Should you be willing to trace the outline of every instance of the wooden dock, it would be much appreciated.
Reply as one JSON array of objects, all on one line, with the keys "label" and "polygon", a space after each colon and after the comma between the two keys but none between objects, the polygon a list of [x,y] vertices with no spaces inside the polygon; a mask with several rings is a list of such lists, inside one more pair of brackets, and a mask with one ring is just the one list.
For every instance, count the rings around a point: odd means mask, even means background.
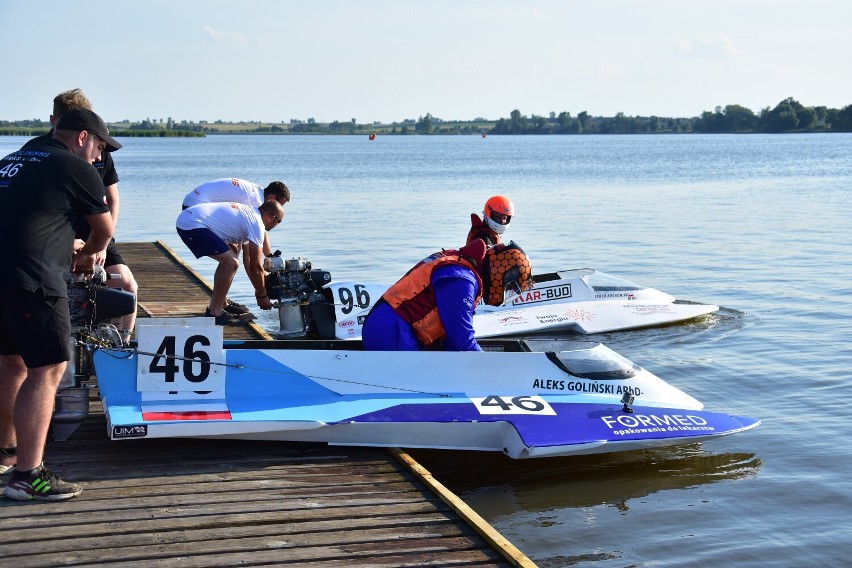
[{"label": "wooden dock", "polygon": [[[158,566],[190,567],[283,565],[306,566],[529,566],[535,565],[402,450],[330,447],[316,444],[185,439],[109,441],[101,403],[93,396],[89,417],[67,442],[49,442],[45,462],[66,479],[84,484],[84,494],[68,501],[29,503],[0,499],[0,557],[8,566],[104,566],[149,563]],[[120,248],[139,283],[139,317],[202,315],[209,297],[209,286],[161,243],[120,244]],[[268,339],[263,329],[252,326],[226,327],[227,339]]]}]

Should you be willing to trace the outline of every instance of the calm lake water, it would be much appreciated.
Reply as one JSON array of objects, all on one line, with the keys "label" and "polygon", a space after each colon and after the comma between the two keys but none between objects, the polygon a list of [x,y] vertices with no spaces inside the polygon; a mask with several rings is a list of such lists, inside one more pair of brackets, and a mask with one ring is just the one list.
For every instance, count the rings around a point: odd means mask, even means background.
[{"label": "calm lake water", "polygon": [[[413,452],[417,458],[540,566],[849,566],[852,543],[852,440],[844,392],[852,371],[852,134],[827,135],[498,137],[391,137],[225,136],[196,139],[122,139],[126,146],[115,157],[120,176],[121,210],[118,241],[163,240],[212,282],[213,261],[194,259],[174,232],[174,223],[183,195],[204,181],[237,176],[264,184],[280,178],[293,192],[284,223],[271,233],[272,244],[287,257],[305,257],[337,278],[392,282],[427,253],[464,244],[471,212],[478,212],[489,195],[505,194],[515,202],[516,215],[506,236],[524,246],[537,272],[588,266],[658,288],[680,298],[723,306],[718,314],[686,325],[592,336],[717,410],[763,419],[757,430],[710,442],[666,449],[588,457],[518,461],[483,453]],[[231,296],[253,306],[252,289],[241,271]],[[0,155],[18,148],[25,138],[0,137]],[[263,312],[261,322],[277,330],[277,316]]]}]

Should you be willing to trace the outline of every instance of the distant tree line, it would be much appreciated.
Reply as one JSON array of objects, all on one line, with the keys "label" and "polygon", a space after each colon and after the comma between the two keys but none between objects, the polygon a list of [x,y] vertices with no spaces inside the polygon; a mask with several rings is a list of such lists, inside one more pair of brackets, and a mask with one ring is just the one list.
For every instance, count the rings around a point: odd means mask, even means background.
[{"label": "distant tree line", "polygon": [[506,118],[501,118],[489,132],[495,134],[618,134],[694,132],[701,133],[770,133],[832,131],[852,132],[852,104],[838,110],[825,107],[806,107],[792,98],[787,98],[771,109],[767,107],[757,113],[739,105],[730,105],[703,112],[700,116],[691,118],[678,118],[630,116],[619,113],[612,117],[594,117],[583,111],[573,118],[568,111],[546,117],[534,115],[528,117],[515,110]]},{"label": "distant tree line", "polygon": [[[112,124],[116,135],[161,136],[202,135],[206,133],[333,134],[465,134],[476,133],[504,135],[533,134],[633,134],[656,133],[737,133],[832,132],[852,132],[852,104],[838,110],[824,106],[806,107],[793,98],[786,98],[772,108],[767,107],[756,113],[745,107],[733,104],[690,118],[676,118],[653,116],[628,116],[621,112],[612,117],[594,116],[585,111],[573,116],[568,112],[550,112],[548,116],[526,115],[514,109],[508,117],[496,121],[479,118],[469,121],[445,121],[429,113],[416,119],[406,119],[400,122],[360,124],[354,119],[321,123],[312,118],[305,120],[291,119],[289,123],[272,124],[255,121],[233,123],[222,121],[176,121],[169,117],[165,120],[148,118],[132,123],[128,120]],[[45,132],[50,128],[49,122],[37,119],[13,121],[0,121],[0,134],[35,135]]]}]

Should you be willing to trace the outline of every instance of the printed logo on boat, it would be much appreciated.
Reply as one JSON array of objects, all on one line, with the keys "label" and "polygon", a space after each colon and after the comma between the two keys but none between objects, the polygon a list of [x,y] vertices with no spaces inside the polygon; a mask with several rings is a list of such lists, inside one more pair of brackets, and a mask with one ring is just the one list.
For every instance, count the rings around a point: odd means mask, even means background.
[{"label": "printed logo on boat", "polygon": [[147,437],[147,425],[137,425],[135,426],[113,426],[112,431],[112,439],[133,438]]},{"label": "printed logo on boat", "polygon": [[579,309],[567,309],[564,313],[564,315],[570,318],[573,318],[574,321],[591,321],[595,318],[595,314],[585,309],[581,308]]},{"label": "printed logo on boat", "polygon": [[671,314],[676,312],[668,305],[651,305],[629,306],[625,305],[626,308],[630,308],[633,313],[640,316],[652,315],[660,313]]},{"label": "printed logo on boat", "polygon": [[715,426],[711,425],[704,417],[695,415],[671,414],[661,412],[650,414],[624,414],[601,416],[601,420],[611,431],[615,436],[628,436],[635,435],[646,436],[650,434],[681,435],[698,435],[716,432]]},{"label": "printed logo on boat", "polygon": [[498,318],[498,322],[503,325],[507,326],[518,325],[528,323],[527,318],[520,316],[507,316]]},{"label": "printed logo on boat", "polygon": [[525,291],[513,298],[511,304],[516,306],[519,305],[525,305],[535,303],[547,302],[555,300],[560,300],[572,297],[571,283],[551,287],[537,288]]},{"label": "printed logo on boat", "polygon": [[554,314],[536,315],[536,318],[540,324],[555,324],[565,322],[588,321],[594,318],[594,314],[581,309],[582,310],[568,310],[562,314]]}]

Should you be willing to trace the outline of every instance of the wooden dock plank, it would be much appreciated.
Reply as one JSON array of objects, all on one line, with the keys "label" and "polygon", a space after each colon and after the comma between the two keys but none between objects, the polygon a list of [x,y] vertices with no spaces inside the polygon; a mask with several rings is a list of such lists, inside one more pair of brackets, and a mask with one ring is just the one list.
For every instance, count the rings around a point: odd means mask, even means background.
[{"label": "wooden dock plank", "polygon": [[[522,554],[507,554],[481,526],[469,525],[451,495],[438,493],[420,472],[411,473],[411,464],[384,450],[368,448],[336,448],[318,444],[189,439],[109,440],[94,381],[89,418],[64,442],[50,441],[46,454],[47,464],[61,475],[84,486],[84,494],[68,501],[29,503],[0,499],[0,556],[9,566],[125,566],[152,562],[163,567],[292,565],[296,566],[533,566]],[[201,316],[208,302],[210,290],[206,283],[161,243],[122,243],[121,249],[139,284],[139,317]],[[259,326],[226,326],[227,339],[271,339]]]}]

